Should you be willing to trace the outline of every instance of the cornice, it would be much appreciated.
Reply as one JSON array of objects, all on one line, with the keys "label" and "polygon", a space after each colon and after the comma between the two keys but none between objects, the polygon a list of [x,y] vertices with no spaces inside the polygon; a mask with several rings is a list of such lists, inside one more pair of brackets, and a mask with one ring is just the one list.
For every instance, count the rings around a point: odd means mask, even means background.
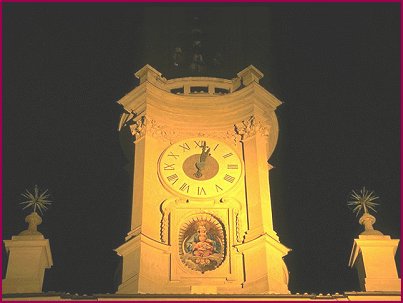
[{"label": "cornice", "polygon": [[240,252],[243,252],[249,249],[253,249],[260,245],[258,244],[261,243],[266,243],[270,245],[270,246],[274,248],[283,256],[287,255],[287,253],[291,251],[291,249],[282,244],[278,241],[267,234],[265,233],[254,239],[248,242],[233,246]]},{"label": "cornice", "polygon": [[115,249],[116,253],[120,256],[124,256],[139,248],[140,247],[140,243],[145,243],[145,244],[154,248],[162,251],[166,253],[170,253],[170,246],[159,242],[141,233],[140,233],[123,244],[119,247]]},{"label": "cornice", "polygon": [[147,108],[150,112],[155,117],[164,124],[174,125],[180,127],[188,128],[190,124],[197,127],[198,124],[205,128],[225,128],[260,112],[265,119],[271,119],[270,115],[281,102],[257,84],[253,83],[246,87],[236,92],[222,96],[200,95],[193,96],[189,95],[183,96],[170,93],[163,90],[148,82],[145,82],[139,86],[117,102],[123,106],[127,112],[137,115],[141,114]]}]

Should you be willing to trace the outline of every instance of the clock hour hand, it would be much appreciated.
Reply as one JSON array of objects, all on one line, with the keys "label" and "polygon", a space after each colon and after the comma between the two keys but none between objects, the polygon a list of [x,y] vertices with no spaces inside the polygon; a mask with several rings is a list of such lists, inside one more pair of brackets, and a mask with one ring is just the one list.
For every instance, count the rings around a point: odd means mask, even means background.
[{"label": "clock hour hand", "polygon": [[202,152],[201,152],[199,161],[195,163],[196,169],[197,167],[197,171],[194,175],[198,178],[200,178],[202,175],[201,170],[204,168],[206,159],[209,154],[210,150],[208,147],[206,151],[206,141],[204,141],[202,148]]}]

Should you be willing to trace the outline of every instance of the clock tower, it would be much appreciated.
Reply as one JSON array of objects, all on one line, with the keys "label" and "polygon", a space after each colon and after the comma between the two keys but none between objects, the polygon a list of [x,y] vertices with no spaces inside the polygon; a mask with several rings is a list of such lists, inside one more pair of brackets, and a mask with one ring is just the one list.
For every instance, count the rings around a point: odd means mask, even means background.
[{"label": "clock tower", "polygon": [[131,216],[131,228],[121,246],[116,249],[117,254],[123,258],[123,264],[121,280],[117,293],[134,294],[243,294],[288,293],[288,271],[283,259],[290,249],[281,244],[273,226],[269,178],[270,165],[267,161],[276,146],[278,134],[278,126],[275,110],[282,103],[258,83],[264,75],[253,66],[246,67],[232,80],[207,77],[194,77],[167,79],[147,64],[135,74],[141,84],[117,102],[124,108],[119,127],[126,151],[132,160],[133,172],[133,190]]}]

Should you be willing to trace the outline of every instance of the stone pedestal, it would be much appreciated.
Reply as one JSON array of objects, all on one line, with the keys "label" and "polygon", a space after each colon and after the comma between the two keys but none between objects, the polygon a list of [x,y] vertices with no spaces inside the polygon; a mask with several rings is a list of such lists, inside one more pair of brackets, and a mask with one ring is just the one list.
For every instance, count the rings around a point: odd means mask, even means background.
[{"label": "stone pedestal", "polygon": [[394,258],[399,241],[398,239],[391,239],[390,236],[384,235],[371,235],[361,234],[358,239],[354,240],[352,251],[349,262],[350,267],[356,267],[359,276],[360,286],[363,291],[401,291],[401,279],[399,279]]},{"label": "stone pedestal", "polygon": [[6,250],[9,256],[8,261],[6,277],[2,282],[3,287],[2,289],[4,294],[11,293],[38,293],[42,292],[44,273],[46,268],[50,268],[53,264],[49,241],[50,240],[44,238],[38,231],[37,234],[32,234],[13,236],[11,240],[4,240]]}]

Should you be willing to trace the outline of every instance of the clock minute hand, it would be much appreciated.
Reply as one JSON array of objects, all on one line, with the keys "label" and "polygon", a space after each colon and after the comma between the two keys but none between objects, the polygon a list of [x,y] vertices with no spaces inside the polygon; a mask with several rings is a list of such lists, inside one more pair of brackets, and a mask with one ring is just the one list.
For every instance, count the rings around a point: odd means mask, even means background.
[{"label": "clock minute hand", "polygon": [[208,155],[209,155],[210,149],[209,147],[206,151],[206,141],[204,141],[204,146],[203,144],[202,152],[200,156],[200,162],[205,162]]}]

